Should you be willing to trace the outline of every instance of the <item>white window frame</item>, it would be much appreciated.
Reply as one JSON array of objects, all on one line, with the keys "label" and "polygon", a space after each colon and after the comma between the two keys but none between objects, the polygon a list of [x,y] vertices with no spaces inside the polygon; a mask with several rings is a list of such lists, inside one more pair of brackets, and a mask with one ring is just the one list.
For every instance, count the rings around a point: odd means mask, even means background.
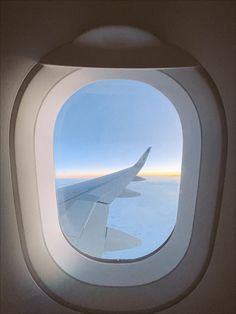
[{"label": "white window frame", "polygon": [[[110,313],[148,311],[159,308],[178,299],[197,283],[202,274],[212,249],[219,205],[225,153],[225,144],[224,117],[219,105],[220,101],[217,93],[203,69],[199,66],[158,70],[154,69],[125,70],[121,69],[96,69],[55,66],[44,66],[39,68],[17,101],[18,105],[12,120],[12,171],[15,184],[15,195],[19,228],[22,239],[22,245],[28,267],[39,285],[56,300],[75,309],[94,311],[98,309]],[[57,113],[68,98],[81,87],[99,79],[135,79],[149,84],[161,91],[174,105],[179,114],[183,130],[183,155],[179,207],[176,226],[168,242],[157,252],[141,260],[130,263],[108,263],[88,258],[73,248],[63,236],[59,225],[55,192],[55,177],[53,159],[53,131]],[[153,292],[157,297],[153,299]]]}]

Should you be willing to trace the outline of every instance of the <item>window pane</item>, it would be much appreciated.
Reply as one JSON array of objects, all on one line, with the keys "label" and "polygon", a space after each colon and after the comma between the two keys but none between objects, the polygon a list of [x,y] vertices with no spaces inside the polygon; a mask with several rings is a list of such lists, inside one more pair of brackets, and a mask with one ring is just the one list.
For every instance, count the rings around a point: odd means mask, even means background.
[{"label": "window pane", "polygon": [[93,257],[105,259],[135,259],[146,255],[156,250],[165,243],[170,236],[176,223],[178,203],[182,153],[182,129],[180,120],[173,104],[161,93],[153,87],[143,82],[127,80],[104,80],[97,81],[82,88],[69,98],[63,106],[57,118],[54,133],[54,153],[56,180],[58,209],[60,224],[64,235],[73,246],[83,253]]}]

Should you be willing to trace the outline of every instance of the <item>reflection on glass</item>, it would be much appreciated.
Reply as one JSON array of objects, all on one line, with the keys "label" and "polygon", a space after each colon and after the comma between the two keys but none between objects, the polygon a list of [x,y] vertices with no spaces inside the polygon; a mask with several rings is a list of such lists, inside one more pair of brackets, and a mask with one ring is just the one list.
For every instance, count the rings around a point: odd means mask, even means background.
[{"label": "reflection on glass", "polygon": [[179,192],[182,151],[182,130],[179,117],[172,103],[162,94],[158,90],[143,82],[126,80],[105,80],[97,81],[82,88],[69,98],[58,115],[54,131],[54,154],[56,178],[58,211],[61,228],[68,241],[78,250],[90,256],[103,259],[125,260],[138,258],[147,255],[159,248],[170,236],[176,222]]}]

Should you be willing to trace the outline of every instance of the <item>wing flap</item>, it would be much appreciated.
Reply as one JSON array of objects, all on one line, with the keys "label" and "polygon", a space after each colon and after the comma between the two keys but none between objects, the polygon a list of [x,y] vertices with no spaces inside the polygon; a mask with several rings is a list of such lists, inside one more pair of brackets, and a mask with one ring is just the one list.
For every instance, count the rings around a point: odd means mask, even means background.
[{"label": "wing flap", "polygon": [[135,176],[133,180],[134,181],[145,181],[146,179],[142,177],[138,176]]},{"label": "wing flap", "polygon": [[108,204],[94,203],[94,204],[85,222],[81,231],[78,235],[78,248],[83,252],[87,254],[92,256],[101,257],[104,251],[105,242],[106,234],[106,225],[108,216],[109,208]]},{"label": "wing flap", "polygon": [[141,195],[140,193],[126,188],[122,191],[122,193],[117,197],[122,198],[136,197]]},{"label": "wing flap", "polygon": [[119,230],[111,228],[107,228],[106,238],[105,245],[105,251],[112,251],[128,249],[133,248],[142,244],[141,240],[129,234]]},{"label": "wing flap", "polygon": [[[73,239],[78,239],[78,235],[80,234],[85,223],[93,207],[94,203],[92,202],[80,200],[75,200],[71,206],[66,210],[64,210],[64,205],[66,204],[63,204],[63,210],[59,216],[60,220],[60,224],[65,235],[69,237],[69,238],[73,237]],[[75,244],[78,242],[74,243]]]}]

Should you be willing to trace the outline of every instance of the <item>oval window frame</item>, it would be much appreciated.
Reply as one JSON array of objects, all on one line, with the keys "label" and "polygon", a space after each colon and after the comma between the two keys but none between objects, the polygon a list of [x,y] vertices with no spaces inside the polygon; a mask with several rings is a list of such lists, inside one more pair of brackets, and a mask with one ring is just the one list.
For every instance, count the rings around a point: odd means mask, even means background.
[{"label": "oval window frame", "polygon": [[[214,85],[204,70],[200,67],[191,67],[161,70],[161,72],[175,81],[185,90],[194,103],[201,125],[201,164],[198,183],[198,189],[194,219],[191,237],[187,250],[180,262],[172,271],[158,280],[139,285],[106,286],[86,283],[76,279],[69,275],[55,263],[48,249],[43,236],[40,214],[35,159],[36,155],[34,138],[35,134],[35,123],[43,101],[53,87],[76,69],[64,67],[43,67],[37,66],[30,73],[21,87],[16,100],[11,121],[11,131],[10,142],[12,171],[17,218],[23,253],[29,270],[39,286],[50,296],[57,301],[73,309],[91,313],[95,312],[110,313],[147,313],[163,309],[179,301],[195,287],[202,277],[207,268],[213,247],[219,212],[223,182],[226,153],[226,127],[224,115],[219,95]],[[95,296],[92,303],[90,299],[91,295]],[[24,180],[26,172],[28,180]],[[98,276],[95,271],[91,275]],[[132,267],[136,263],[130,263]],[[201,90],[200,95],[197,90]]]},{"label": "oval window frame", "polygon": [[[201,134],[199,121],[195,107],[190,98],[180,86],[160,71],[150,70],[126,70],[80,69],[69,75],[53,87],[44,100],[38,113],[35,128],[35,157],[39,198],[44,238],[49,251],[58,265],[71,276],[87,283],[106,286],[130,286],[146,284],[159,279],[167,274],[176,267],[183,257],[188,247],[191,235],[197,191],[201,151]],[[170,92],[175,98],[174,105],[180,117],[183,131],[183,152],[182,171],[184,175],[181,181],[179,204],[176,226],[169,240],[158,252],[134,262],[132,268],[127,262],[111,264],[89,258],[72,248],[62,235],[57,212],[57,205],[55,197],[53,150],[53,134],[56,116],[64,103],[78,88],[98,79],[115,79],[120,77],[131,79],[131,78],[148,83],[158,89],[170,99]],[[187,159],[185,151],[193,151],[194,155]],[[182,194],[188,195],[188,201],[182,199]],[[149,269],[149,273],[145,275],[145,269]],[[160,265],[157,270],[154,265]],[[163,87],[167,85],[167,91]],[[49,154],[44,154],[45,150]],[[75,265],[83,265],[78,267]]]}]

